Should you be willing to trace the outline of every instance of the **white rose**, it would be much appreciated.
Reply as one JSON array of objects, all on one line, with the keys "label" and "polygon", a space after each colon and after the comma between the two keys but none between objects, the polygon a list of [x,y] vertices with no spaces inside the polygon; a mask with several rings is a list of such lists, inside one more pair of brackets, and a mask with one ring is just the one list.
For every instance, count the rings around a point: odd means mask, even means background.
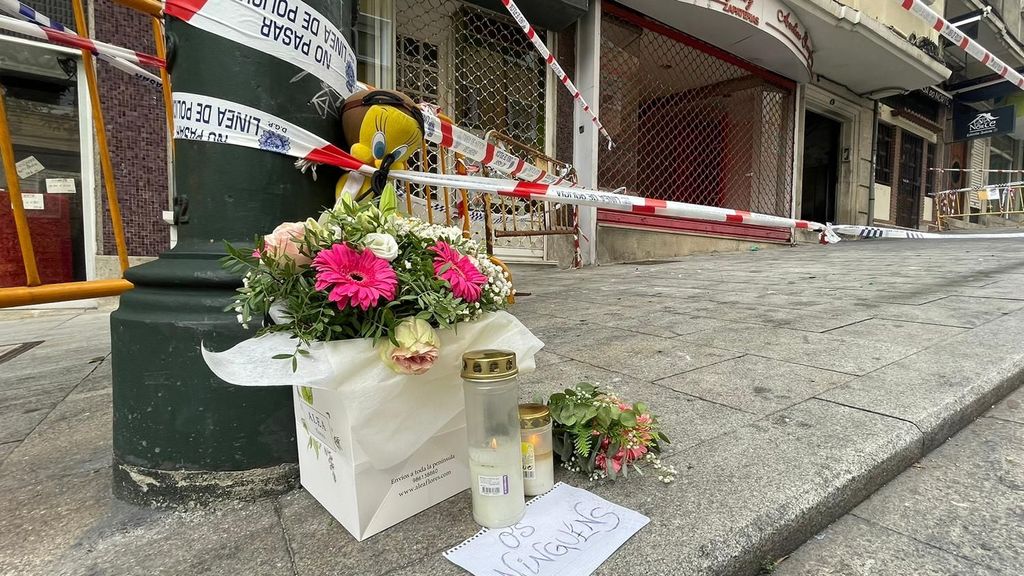
[{"label": "white rose", "polygon": [[394,260],[397,256],[399,251],[397,243],[394,237],[389,234],[383,233],[368,233],[365,238],[365,246],[378,257],[388,261]]}]

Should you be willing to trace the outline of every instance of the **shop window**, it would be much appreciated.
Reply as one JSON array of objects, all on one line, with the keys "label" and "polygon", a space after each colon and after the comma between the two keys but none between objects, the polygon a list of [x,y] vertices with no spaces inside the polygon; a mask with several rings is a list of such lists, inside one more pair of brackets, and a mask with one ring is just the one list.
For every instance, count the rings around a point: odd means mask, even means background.
[{"label": "shop window", "polygon": [[875,176],[875,181],[881,184],[892,186],[892,179],[894,135],[894,128],[888,124],[879,123],[878,127],[876,157]]}]

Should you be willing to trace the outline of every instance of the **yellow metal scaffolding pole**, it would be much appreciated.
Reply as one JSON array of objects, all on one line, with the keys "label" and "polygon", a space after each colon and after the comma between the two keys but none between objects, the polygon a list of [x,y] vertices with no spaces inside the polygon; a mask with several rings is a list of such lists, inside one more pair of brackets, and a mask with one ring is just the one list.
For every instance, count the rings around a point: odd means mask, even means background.
[{"label": "yellow metal scaffolding pole", "polygon": [[122,279],[110,279],[51,284],[28,287],[16,287],[0,288],[0,308],[19,306],[24,306],[83,299],[116,296],[134,287],[129,281]]},{"label": "yellow metal scaffolding pole", "polygon": [[[160,73],[162,81],[162,89],[165,106],[165,113],[168,130],[168,142],[173,146],[173,108],[170,78],[166,68],[161,68]],[[164,37],[162,21],[157,17],[152,17],[152,24],[157,57],[166,61],[166,49]]]},{"label": "yellow metal scaffolding pole", "polygon": [[[126,243],[115,183],[115,177],[110,159],[101,104],[99,97],[95,67],[92,54],[86,50],[82,50],[83,65],[85,70],[93,116],[96,136],[99,150],[107,200],[120,267],[122,273],[129,267]],[[73,0],[72,3],[78,34],[85,38],[89,37],[82,0]]]},{"label": "yellow metal scaffolding pole", "polygon": [[115,2],[128,8],[133,9],[156,18],[162,17],[163,13],[163,3],[155,0],[115,0]]},{"label": "yellow metal scaffolding pole", "polygon": [[5,100],[5,89],[0,85],[0,149],[17,233],[28,285],[37,286],[41,283],[37,268],[27,219],[25,213],[19,183],[19,177],[16,170],[13,147],[8,124]]}]

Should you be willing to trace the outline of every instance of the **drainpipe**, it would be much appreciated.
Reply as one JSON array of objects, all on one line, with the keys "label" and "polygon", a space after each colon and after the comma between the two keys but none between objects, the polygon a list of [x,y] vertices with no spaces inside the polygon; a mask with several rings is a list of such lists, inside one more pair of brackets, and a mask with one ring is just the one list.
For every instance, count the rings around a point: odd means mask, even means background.
[{"label": "drainpipe", "polygon": [[878,136],[878,129],[880,110],[880,104],[878,100],[874,100],[872,123],[871,154],[870,166],[868,206],[867,225],[872,226],[874,222],[875,188],[875,177],[877,156]]}]

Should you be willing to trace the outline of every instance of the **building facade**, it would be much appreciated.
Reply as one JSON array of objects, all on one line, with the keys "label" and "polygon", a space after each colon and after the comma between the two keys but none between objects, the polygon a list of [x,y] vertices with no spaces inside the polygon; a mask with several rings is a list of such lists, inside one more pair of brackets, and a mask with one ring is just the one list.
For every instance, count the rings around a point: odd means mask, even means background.
[{"label": "building facade", "polygon": [[[1024,126],[985,137],[960,138],[956,123],[965,115],[1013,111],[1018,97],[895,2],[870,0],[841,4],[832,0],[521,0],[521,8],[600,117],[616,146],[609,149],[497,0],[359,0],[355,37],[360,80],[377,87],[398,89],[435,106],[458,125],[483,137],[502,138],[573,167],[581,185],[664,199],[826,222],[932,229],[950,221],[942,215],[991,211],[992,201],[966,195],[954,207],[947,189],[1024,180],[1008,170],[1022,169]],[[24,39],[0,37],[0,80],[6,89],[17,158],[34,157],[44,169],[21,179],[32,206],[30,221],[47,283],[116,276],[116,261],[79,56],[76,52]],[[164,219],[171,205],[164,110],[159,90],[100,63],[100,88],[130,255],[153,258],[171,244],[174,229]],[[580,240],[585,264],[672,257],[695,251],[747,248],[752,243],[796,242],[792,230],[580,209]],[[931,7],[950,18],[982,17],[967,25],[978,40],[1014,66],[1023,65],[1019,11],[983,10],[971,0],[935,0]],[[148,53],[155,52],[147,18],[105,0],[90,3],[91,29],[97,38]],[[495,247],[508,259],[569,262],[572,249],[571,235],[507,235]],[[38,0],[37,10],[69,25],[74,21],[69,4],[60,0]],[[447,157],[432,145],[412,158],[413,167],[435,170]],[[0,265],[0,285],[22,285],[19,260]],[[439,199],[438,193],[410,187],[406,192],[427,206]],[[2,225],[6,257],[16,254],[13,227]],[[521,206],[501,214],[516,222]],[[12,218],[1,201],[0,222]],[[981,216],[960,218],[966,227]]]}]

